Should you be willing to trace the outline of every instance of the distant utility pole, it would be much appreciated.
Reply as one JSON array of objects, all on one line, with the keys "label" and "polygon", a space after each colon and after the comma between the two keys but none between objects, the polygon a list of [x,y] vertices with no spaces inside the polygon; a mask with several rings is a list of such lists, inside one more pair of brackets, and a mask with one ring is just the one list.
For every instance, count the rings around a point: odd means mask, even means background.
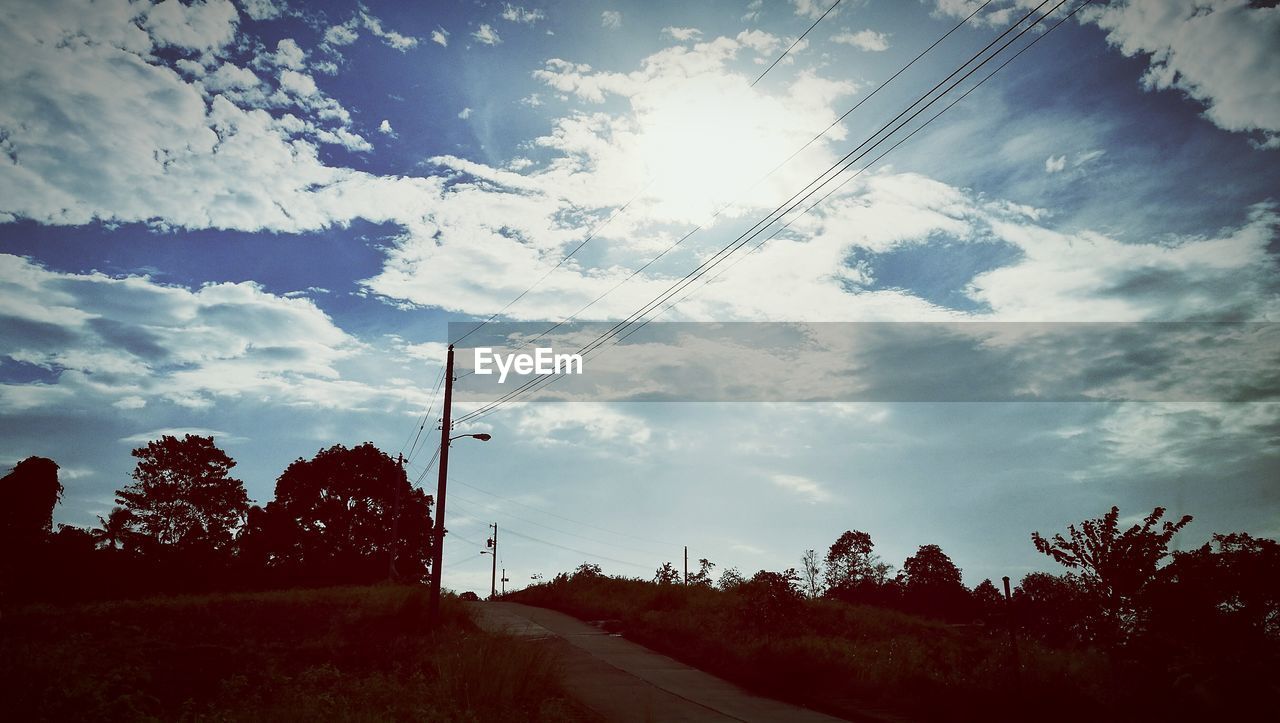
[{"label": "distant utility pole", "polygon": [[[398,580],[398,573],[396,567],[396,561],[398,549],[398,527],[401,505],[401,490],[400,479],[396,478],[393,482],[394,486],[394,496],[393,515],[391,523],[391,539],[389,547],[388,572],[388,579],[392,581]],[[396,459],[401,474],[404,474],[404,458],[401,452]]]},{"label": "distant utility pole", "polygon": [[502,593],[505,597],[505,582],[510,581],[506,576],[505,571],[505,567],[502,570],[502,577],[499,579],[502,584]]},{"label": "distant utility pole", "polygon": [[436,500],[436,512],[433,545],[428,616],[432,627],[438,625],[442,574],[442,562],[443,544],[446,531],[444,526],[448,460],[451,425],[451,405],[454,370],[454,349],[451,343],[448,348],[445,377],[438,484]]},{"label": "distant utility pole", "polygon": [[[496,586],[497,562],[498,550],[498,525],[496,522],[490,525],[493,529],[493,535],[489,542],[492,549],[491,555],[492,559],[491,586],[491,599],[495,598],[497,589]],[[504,570],[504,581],[505,579],[505,568]]]},{"label": "distant utility pole", "polygon": [[687,587],[688,581],[688,550],[687,545],[684,548],[684,563],[683,567],[684,571],[684,583]]}]

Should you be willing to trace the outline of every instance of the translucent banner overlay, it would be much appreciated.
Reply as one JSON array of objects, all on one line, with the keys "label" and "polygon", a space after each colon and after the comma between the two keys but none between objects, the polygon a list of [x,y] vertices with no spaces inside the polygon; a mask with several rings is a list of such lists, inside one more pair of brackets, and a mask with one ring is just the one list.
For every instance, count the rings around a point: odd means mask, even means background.
[{"label": "translucent banner overlay", "polygon": [[554,322],[450,323],[449,338],[460,340],[455,349],[455,399],[462,402],[531,401],[797,402],[1064,402],[1087,401],[1237,402],[1280,402],[1280,324],[1253,322],[1076,323],[951,322],[945,323],[715,323],[669,322],[624,327],[609,321],[558,325]]}]

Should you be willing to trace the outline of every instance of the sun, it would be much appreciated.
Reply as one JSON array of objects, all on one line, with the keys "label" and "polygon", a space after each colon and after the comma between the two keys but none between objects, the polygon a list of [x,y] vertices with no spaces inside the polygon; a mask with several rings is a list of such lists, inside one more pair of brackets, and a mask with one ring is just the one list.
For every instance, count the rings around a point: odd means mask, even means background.
[{"label": "sun", "polygon": [[778,201],[782,174],[775,174],[766,181],[761,180],[803,144],[813,120],[800,117],[781,100],[755,91],[743,79],[730,76],[703,76],[688,79],[664,90],[633,99],[638,130],[635,147],[637,165],[647,184],[646,196],[654,201],[653,215],[675,221],[704,221],[727,203],[738,209]]}]

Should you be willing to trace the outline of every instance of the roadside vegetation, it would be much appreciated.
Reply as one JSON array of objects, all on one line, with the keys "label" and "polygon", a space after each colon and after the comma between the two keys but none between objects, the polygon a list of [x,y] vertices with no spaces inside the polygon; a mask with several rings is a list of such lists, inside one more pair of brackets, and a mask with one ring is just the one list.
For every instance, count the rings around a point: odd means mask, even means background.
[{"label": "roadside vegetation", "polygon": [[607,577],[592,563],[507,596],[517,602],[552,608],[589,621],[757,692],[853,719],[877,711],[914,720],[958,721],[1002,718],[1046,720],[1205,720],[1250,719],[1280,696],[1274,671],[1280,667],[1280,544],[1241,533],[1217,536],[1202,548],[1170,554],[1167,543],[1190,518],[1164,523],[1161,508],[1128,529],[1119,525],[1115,508],[1102,517],[1069,527],[1066,535],[1031,536],[1037,549],[1068,568],[1066,574],[1030,573],[1005,597],[990,580],[965,589],[958,569],[937,545],[922,545],[897,574],[875,555],[869,534],[848,530],[822,556],[807,550],[799,570],[760,571],[747,578],[731,568],[712,581],[713,564],[705,559],[686,583],[669,562],[659,567],[652,580]]},{"label": "roadside vegetation", "polygon": [[0,676],[6,720],[20,721],[388,721],[574,721],[591,719],[562,694],[549,649],[477,630],[456,598],[444,599],[442,628],[434,633],[426,628],[426,591],[418,586],[379,586],[167,597],[69,605],[28,605],[6,611],[0,622]]}]

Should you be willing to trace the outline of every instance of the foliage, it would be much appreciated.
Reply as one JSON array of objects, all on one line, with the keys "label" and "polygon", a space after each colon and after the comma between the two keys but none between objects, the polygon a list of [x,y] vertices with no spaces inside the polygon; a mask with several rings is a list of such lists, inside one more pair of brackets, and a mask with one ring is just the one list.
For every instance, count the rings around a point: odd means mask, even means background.
[{"label": "foliage", "polygon": [[368,442],[351,449],[339,444],[320,451],[312,460],[296,459],[277,479],[274,500],[260,513],[255,512],[240,546],[249,555],[266,556],[267,565],[290,579],[314,582],[370,582],[394,574],[400,579],[418,581],[426,579],[432,541],[431,498],[409,484],[405,471],[397,462]]},{"label": "foliage", "polygon": [[679,583],[681,576],[679,571],[669,562],[665,562],[655,571],[654,582],[666,585]]},{"label": "foliage", "polygon": [[706,558],[701,558],[698,560],[699,568],[696,573],[689,575],[688,584],[709,587],[713,585],[711,574],[716,565]]},{"label": "foliage", "polygon": [[747,582],[736,567],[731,567],[723,570],[717,582],[717,587],[721,590],[727,591],[736,589]]},{"label": "foliage", "polygon": [[290,720],[380,721],[576,721],[590,718],[567,700],[556,679],[553,650],[481,632],[470,623],[462,606],[448,596],[442,602],[444,627],[433,635],[425,629],[426,591],[416,586],[370,587],[149,599],[104,604],[32,607],[5,613],[0,628],[7,649],[0,659],[0,679],[5,681],[5,719],[28,721],[85,720],[196,720],[229,721]]},{"label": "foliage", "polygon": [[27,548],[45,539],[52,531],[52,513],[64,490],[58,478],[58,465],[50,459],[32,456],[20,461],[9,474],[0,479],[0,499],[5,500],[0,507],[0,548],[7,553],[17,553],[17,548]]},{"label": "foliage", "polygon": [[803,554],[801,572],[803,587],[806,596],[813,600],[822,595],[824,588],[821,570],[815,549],[809,549]]},{"label": "foliage", "polygon": [[961,571],[937,544],[921,545],[916,554],[905,559],[900,579],[904,588],[904,601],[910,610],[943,617],[964,619],[970,617],[972,607],[969,592],[961,582]]},{"label": "foliage", "polygon": [[1032,540],[1037,550],[1070,569],[1079,570],[1080,581],[1090,595],[1100,603],[1100,617],[1094,622],[1099,639],[1108,644],[1121,643],[1137,629],[1141,612],[1139,596],[1155,577],[1159,564],[1168,554],[1168,545],[1173,535],[1189,523],[1193,517],[1186,515],[1176,522],[1160,522],[1166,510],[1158,506],[1139,524],[1120,532],[1118,507],[1113,507],[1103,517],[1082,522],[1079,528],[1070,524],[1068,538],[1056,533],[1052,539],[1046,539],[1037,532],[1032,533]]},{"label": "foliage", "polygon": [[198,549],[230,552],[234,532],[244,520],[249,505],[243,482],[228,475],[236,463],[213,443],[213,438],[187,434],[181,441],[169,434],[131,452],[138,460],[133,474],[134,483],[116,492],[116,501],[126,512],[125,525],[145,546],[162,549]]}]

